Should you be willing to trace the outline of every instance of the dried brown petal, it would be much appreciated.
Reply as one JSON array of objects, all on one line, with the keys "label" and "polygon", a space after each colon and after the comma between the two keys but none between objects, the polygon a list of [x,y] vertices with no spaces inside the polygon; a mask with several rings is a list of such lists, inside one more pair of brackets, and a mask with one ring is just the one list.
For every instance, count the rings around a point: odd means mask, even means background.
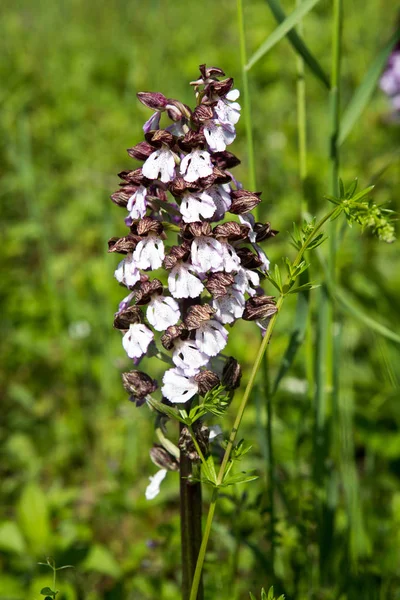
[{"label": "dried brown petal", "polygon": [[144,236],[149,234],[150,232],[155,233],[160,236],[163,230],[163,226],[161,222],[150,217],[145,216],[139,221],[137,225],[137,231],[140,236]]},{"label": "dried brown petal", "polygon": [[154,146],[145,141],[144,141],[131,148],[127,149],[128,155],[133,158],[139,160],[146,160],[155,150]]},{"label": "dried brown petal", "polygon": [[162,129],[151,131],[145,134],[146,139],[151,145],[156,148],[160,148],[164,144],[169,145],[167,146],[172,147],[175,143],[174,139],[171,133],[167,131]]},{"label": "dried brown petal", "polygon": [[234,81],[233,78],[229,78],[219,81],[211,81],[205,88],[205,92],[206,96],[210,98],[216,95],[220,97],[224,96],[232,89]]},{"label": "dried brown petal", "polygon": [[175,457],[171,454],[162,446],[156,443],[150,450],[150,457],[153,463],[160,468],[165,469],[172,471],[177,471],[179,468],[179,463]]},{"label": "dried brown petal", "polygon": [[129,307],[117,313],[116,313],[113,326],[117,329],[122,330],[128,330],[131,324],[139,323],[143,323],[143,316],[141,310],[136,306],[129,306]]},{"label": "dried brown petal", "polygon": [[150,301],[152,296],[156,294],[162,294],[163,290],[163,286],[161,282],[157,279],[153,279],[152,281],[148,281],[141,284],[140,288],[136,291],[135,296],[136,304],[140,306],[146,304]]},{"label": "dried brown petal", "polygon": [[206,80],[210,78],[221,77],[225,76],[225,72],[221,69],[220,68],[211,66],[212,67],[206,67],[206,64],[202,64],[198,66],[203,80]]},{"label": "dried brown petal", "polygon": [[232,391],[239,387],[242,374],[240,365],[237,360],[233,357],[229,357],[223,369],[222,376],[222,384],[228,391]]},{"label": "dried brown petal", "polygon": [[193,305],[188,308],[184,321],[186,326],[189,330],[198,329],[203,323],[208,321],[215,312],[215,310],[209,305],[200,305],[196,304],[198,305]]},{"label": "dried brown petal", "polygon": [[246,302],[244,311],[242,317],[245,320],[251,321],[261,319],[265,319],[270,317],[277,312],[276,301],[275,303],[274,297],[262,295],[263,296],[256,296],[249,298]]},{"label": "dried brown petal", "polygon": [[190,252],[190,244],[185,242],[178,246],[172,246],[169,252],[165,257],[164,261],[164,265],[166,269],[171,269],[176,265],[178,261],[186,261],[189,256]]},{"label": "dried brown petal", "polygon": [[277,230],[273,230],[269,222],[265,224],[259,223],[255,223],[254,228],[253,228],[256,233],[256,240],[257,242],[261,242],[272,237],[274,237],[279,233]]},{"label": "dried brown petal", "polygon": [[195,222],[181,225],[181,233],[182,237],[186,240],[191,240],[195,237],[204,236],[212,236],[212,230],[211,226],[209,222],[203,222],[197,221],[199,222]]},{"label": "dried brown petal", "polygon": [[154,392],[157,388],[157,382],[149,377],[146,373],[139,371],[131,371],[122,374],[122,379],[124,388],[130,395],[130,400],[135,402],[138,407],[144,403],[146,396]]},{"label": "dried brown petal", "polygon": [[127,254],[133,251],[136,247],[141,238],[138,236],[133,234],[129,234],[129,235],[121,238],[115,237],[109,239],[108,244],[108,252],[115,252],[123,254]]},{"label": "dried brown petal", "polygon": [[193,112],[192,117],[193,122],[197,124],[200,124],[211,119],[212,119],[213,115],[214,112],[212,107],[211,106],[207,106],[203,104],[198,105]]},{"label": "dried brown petal", "polygon": [[142,168],[138,168],[138,169],[126,171],[121,171],[118,175],[118,177],[131,184],[138,186],[146,180],[147,182],[147,179],[143,176],[142,172]]},{"label": "dried brown petal", "polygon": [[190,151],[194,148],[205,147],[206,143],[206,140],[203,133],[192,131],[194,130],[189,130],[182,139],[179,140],[179,147],[185,151]]},{"label": "dried brown petal", "polygon": [[241,263],[244,268],[251,269],[256,269],[263,264],[261,259],[253,252],[247,248],[240,248],[235,250],[240,259]]},{"label": "dried brown petal", "polygon": [[205,285],[206,289],[212,294],[214,298],[219,298],[227,294],[227,288],[234,284],[234,279],[233,275],[223,272],[216,272],[218,273],[213,273],[209,276],[206,284]]},{"label": "dried brown petal", "polygon": [[230,169],[240,164],[241,161],[233,154],[227,151],[223,151],[219,152],[214,152],[211,156],[212,163],[220,169],[224,170],[226,169]]},{"label": "dried brown petal", "polygon": [[188,335],[188,332],[184,324],[169,326],[161,338],[161,342],[163,346],[167,350],[173,350],[175,340],[180,339],[186,339]]},{"label": "dried brown petal", "polygon": [[155,111],[162,111],[165,107],[167,103],[167,99],[162,93],[154,92],[140,92],[136,94],[139,100],[139,101],[147,107]]},{"label": "dried brown petal", "polygon": [[244,240],[248,238],[249,227],[238,224],[237,222],[230,221],[216,226],[213,231],[214,235],[217,239],[220,238],[225,238],[231,241],[235,241]]},{"label": "dried brown petal", "polygon": [[249,191],[245,190],[236,190],[231,193],[232,201],[231,207],[229,208],[229,212],[236,214],[244,214],[250,211],[261,202],[260,196],[261,192],[257,192],[253,193]]},{"label": "dried brown petal", "polygon": [[116,204],[121,207],[126,208],[130,197],[137,191],[138,187],[130,185],[122,185],[121,188],[111,195],[111,200]]},{"label": "dried brown petal", "polygon": [[194,378],[198,385],[198,391],[199,395],[204,396],[209,391],[220,384],[220,380],[217,374],[209,370],[203,370],[198,373]]}]

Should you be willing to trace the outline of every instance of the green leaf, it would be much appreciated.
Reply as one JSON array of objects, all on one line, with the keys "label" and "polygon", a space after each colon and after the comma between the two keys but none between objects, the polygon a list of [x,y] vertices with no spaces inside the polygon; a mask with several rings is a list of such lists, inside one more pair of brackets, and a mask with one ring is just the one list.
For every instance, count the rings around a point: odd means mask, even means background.
[{"label": "green leaf", "polygon": [[50,528],[47,501],[47,497],[36,482],[31,482],[26,485],[23,490],[17,505],[17,517],[20,528],[34,551],[41,554],[47,549],[50,536]]},{"label": "green leaf", "polygon": [[289,16],[285,18],[275,30],[271,34],[253,55],[250,59],[245,68],[248,70],[266,54],[269,50],[292,30],[313,7],[317,4],[319,0],[304,0]]},{"label": "green leaf", "polygon": [[57,592],[53,591],[50,587],[45,587],[41,589],[40,594],[45,596],[48,595],[54,596]]},{"label": "green leaf", "polygon": [[250,600],[256,600],[255,596],[250,592],[249,591]]},{"label": "green leaf", "polygon": [[246,473],[237,473],[239,474],[232,475],[223,480],[223,482],[220,487],[225,487],[236,484],[243,483],[247,483],[255,480],[259,478],[259,476],[257,475],[246,475]]},{"label": "green leaf", "polygon": [[[303,59],[305,63],[313,73],[324,85],[328,90],[330,87],[330,81],[319,63],[296,31],[293,29],[287,33],[287,39],[294,49]],[[281,5],[279,0],[267,0],[270,9],[278,23],[282,23],[286,18],[286,14]]]},{"label": "green leaf", "polygon": [[295,294],[300,292],[309,291],[317,288],[321,286],[318,284],[306,283],[288,291],[288,294]]},{"label": "green leaf", "polygon": [[177,410],[171,407],[166,405],[155,399],[151,397],[147,397],[147,402],[152,408],[168,416],[173,419],[177,420],[185,424],[185,420],[181,418]]},{"label": "green leaf", "polygon": [[338,142],[340,145],[344,142],[367,105],[374,91],[380,76],[386,64],[393,47],[400,39],[400,30],[396,32],[378,54],[372,63],[363,80],[355,92],[344,112],[342,116]]},{"label": "green leaf", "polygon": [[4,552],[14,552],[18,554],[23,554],[26,550],[26,546],[25,541],[18,526],[15,522],[11,521],[5,521],[0,524],[0,550]]},{"label": "green leaf", "polygon": [[91,549],[82,566],[85,571],[94,571],[111,577],[117,580],[121,575],[121,569],[117,561],[107,548],[101,545],[94,545]]}]

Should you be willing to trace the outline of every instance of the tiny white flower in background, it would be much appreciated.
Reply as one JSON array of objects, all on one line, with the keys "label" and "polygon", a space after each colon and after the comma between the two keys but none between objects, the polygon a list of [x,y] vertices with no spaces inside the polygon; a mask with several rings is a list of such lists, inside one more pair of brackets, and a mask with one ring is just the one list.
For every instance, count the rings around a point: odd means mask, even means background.
[{"label": "tiny white flower in background", "polygon": [[217,438],[218,436],[223,435],[223,432],[220,426],[219,425],[209,426],[209,440],[210,442]]},{"label": "tiny white flower in background", "polygon": [[161,239],[152,235],[150,235],[138,243],[133,254],[134,261],[139,269],[150,269],[154,270],[160,268],[165,255],[164,250],[164,245]]},{"label": "tiny white flower in background", "polygon": [[147,500],[151,500],[155,498],[159,494],[161,481],[162,483],[167,473],[167,469],[160,469],[154,476],[150,476],[149,479],[150,483],[147,487],[145,492],[145,496]]},{"label": "tiny white flower in background", "polygon": [[131,213],[129,215],[133,220],[137,220],[145,216],[146,212],[147,205],[146,201],[147,189],[141,185],[136,191],[129,199],[127,205],[127,209]]},{"label": "tiny white flower in background", "polygon": [[207,364],[209,360],[209,356],[200,351],[195,341],[193,340],[177,340],[175,343],[172,359],[175,365],[187,375],[192,376],[198,373],[201,367]]},{"label": "tiny white flower in background", "polygon": [[223,251],[222,246],[219,241],[207,236],[199,236],[193,240],[191,247],[191,257],[192,263],[200,272],[205,273],[209,270],[214,271],[221,270],[223,262],[222,261],[222,257]]},{"label": "tiny white flower in background", "polygon": [[240,112],[241,108],[240,104],[235,101],[239,98],[240,92],[236,89],[230,91],[223,99],[221,98],[219,99],[215,108],[216,113],[220,122],[226,122],[230,123],[234,125],[239,121],[240,117]]},{"label": "tiny white flower in background", "polygon": [[215,356],[227,345],[228,333],[220,322],[213,320],[209,320],[201,325],[196,331],[196,343],[198,347],[202,352],[210,357]]},{"label": "tiny white flower in background", "polygon": [[230,145],[234,141],[236,134],[234,126],[228,122],[219,122],[211,119],[205,122],[204,127],[204,134],[209,146],[212,151],[224,151],[227,145]]},{"label": "tiny white flower in background", "polygon": [[185,181],[189,182],[193,182],[200,178],[206,177],[212,174],[213,168],[210,155],[206,150],[194,149],[191,153],[185,156],[182,160],[180,166],[180,171],[183,176]]},{"label": "tiny white flower in background", "polygon": [[233,247],[228,243],[221,243],[222,249],[222,264],[223,270],[229,273],[233,271],[237,271],[240,267],[241,263],[239,258],[236,253]]},{"label": "tiny white flower in background", "polygon": [[198,392],[198,385],[194,379],[186,374],[179,368],[174,368],[166,371],[163,378],[163,386],[161,390],[164,397],[174,403],[185,403]]},{"label": "tiny white flower in background", "polygon": [[128,330],[122,338],[122,344],[129,358],[139,358],[148,351],[146,350],[154,337],[153,332],[143,324],[135,323],[136,324],[131,324]]},{"label": "tiny white flower in background", "polygon": [[160,331],[166,330],[170,326],[175,325],[178,321],[180,317],[179,304],[172,298],[158,295],[152,296],[152,298],[147,309],[146,315],[149,322],[154,328],[155,330]]},{"label": "tiny white flower in background", "polygon": [[216,221],[223,219],[226,211],[228,211],[232,203],[232,200],[230,194],[230,188],[229,184],[224,184],[220,185],[212,186],[207,189],[207,195],[211,196],[213,200],[216,207],[216,210],[213,216]]},{"label": "tiny white flower in background", "polygon": [[198,278],[190,272],[191,266],[184,263],[178,263],[171,271],[168,277],[168,287],[170,292],[173,297],[178,299],[185,298],[195,298],[200,295],[204,288],[204,286]]},{"label": "tiny white flower in background", "polygon": [[243,294],[247,292],[250,296],[254,296],[256,294],[256,290],[252,288],[259,286],[260,282],[260,278],[257,273],[248,269],[241,267],[236,274],[234,283],[232,287],[238,291]]},{"label": "tiny white flower in background", "polygon": [[227,294],[220,298],[217,298],[212,301],[212,305],[216,310],[215,317],[224,324],[231,323],[242,316],[245,306],[245,299],[243,294],[237,290],[232,288],[228,290]]},{"label": "tiny white flower in background", "polygon": [[205,219],[211,218],[214,214],[216,210],[216,206],[211,196],[206,191],[194,194],[185,194],[182,199],[180,209],[184,222],[188,223],[200,221],[202,216]]},{"label": "tiny white flower in background", "polygon": [[133,254],[128,254],[118,265],[117,269],[115,271],[114,275],[118,282],[122,283],[128,287],[133,287],[140,279],[140,272],[136,264],[133,259]]},{"label": "tiny white flower in background", "polygon": [[162,182],[166,183],[172,180],[175,175],[175,157],[173,152],[166,146],[163,146],[159,149],[158,149],[149,156],[143,165],[142,170],[142,174],[149,179],[161,179]]}]

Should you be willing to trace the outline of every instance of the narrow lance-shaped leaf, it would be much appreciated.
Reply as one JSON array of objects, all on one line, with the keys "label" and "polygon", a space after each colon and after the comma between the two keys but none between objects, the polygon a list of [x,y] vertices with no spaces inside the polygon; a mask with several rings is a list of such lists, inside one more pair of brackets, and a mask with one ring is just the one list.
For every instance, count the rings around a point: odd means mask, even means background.
[{"label": "narrow lance-shaped leaf", "polygon": [[282,8],[277,0],[268,0],[268,3],[276,19],[280,24],[253,55],[246,66],[246,70],[248,70],[277,43],[284,37],[287,36],[294,49],[300,54],[305,62],[315,75],[319,79],[329,88],[329,81],[323,70],[317,61],[298,34],[293,29],[301,20],[315,5],[320,0],[306,0],[287,17]]},{"label": "narrow lance-shaped leaf", "polygon": [[345,110],[341,120],[341,123],[338,143],[342,144],[349,134],[364,110],[376,87],[379,78],[385,66],[393,47],[400,39],[400,30],[396,32],[378,54],[372,63],[363,80],[357,89]]}]

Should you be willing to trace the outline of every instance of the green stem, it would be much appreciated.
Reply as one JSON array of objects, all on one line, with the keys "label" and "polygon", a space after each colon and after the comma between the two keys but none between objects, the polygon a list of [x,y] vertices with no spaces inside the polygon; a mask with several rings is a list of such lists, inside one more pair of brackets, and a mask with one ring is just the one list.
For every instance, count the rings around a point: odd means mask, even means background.
[{"label": "green stem", "polygon": [[[305,186],[307,174],[307,141],[306,118],[306,96],[305,73],[305,68],[304,61],[300,54],[296,52],[296,59],[297,81],[296,85],[297,107],[298,150],[299,152],[299,172],[302,189],[301,210],[302,217],[308,210]],[[300,22],[297,29],[300,35],[303,31],[302,22]],[[296,0],[296,6],[300,5],[303,0]]]},{"label": "green stem", "polygon": [[245,123],[246,128],[247,148],[250,183],[250,187],[254,192],[256,189],[256,180],[254,154],[252,122],[248,77],[248,73],[245,67],[247,62],[244,21],[243,4],[242,0],[237,0],[237,7],[238,23],[240,50],[241,70],[242,76],[243,96]]},{"label": "green stem", "polygon": [[272,401],[273,395],[268,384],[268,354],[266,351],[264,363],[264,368],[267,416],[267,424],[266,424],[268,464],[267,463],[268,480],[269,498],[270,520],[270,526],[269,530],[271,549],[271,570],[273,578],[275,574],[274,565],[275,567],[275,470],[273,444],[272,419]]},{"label": "green stem", "polygon": [[[209,537],[217,499],[218,497],[218,487],[223,481],[224,476],[242,419],[256,379],[257,374],[267,347],[272,335],[275,324],[284,301],[285,295],[281,295],[276,303],[277,311],[271,318],[269,322],[255,360],[250,377],[241,401],[228,441],[221,465],[217,476],[216,487],[214,490],[208,513],[206,525],[198,556],[191,592],[189,600],[196,600],[197,596],[197,592],[200,582]],[[298,252],[293,264],[294,268],[301,263],[305,251],[326,222],[331,218],[337,207],[336,207],[321,219],[307,238]]]}]

